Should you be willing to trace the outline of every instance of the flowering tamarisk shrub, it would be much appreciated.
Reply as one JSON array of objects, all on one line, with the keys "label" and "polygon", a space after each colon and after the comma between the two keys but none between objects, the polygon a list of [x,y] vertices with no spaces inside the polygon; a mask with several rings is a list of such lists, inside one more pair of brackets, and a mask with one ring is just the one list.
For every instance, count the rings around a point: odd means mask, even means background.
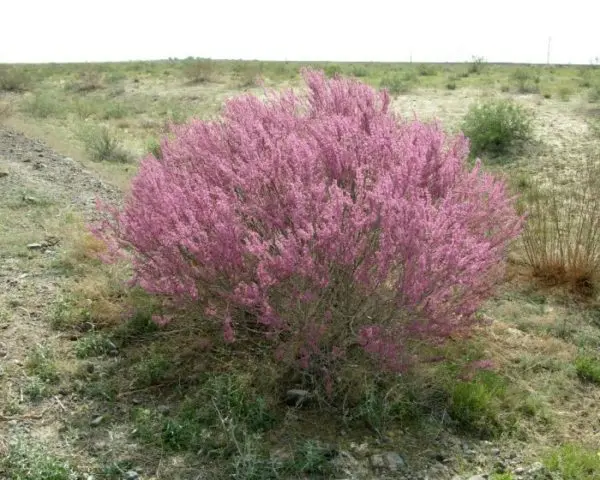
[{"label": "flowering tamarisk shrub", "polygon": [[439,125],[399,120],[391,113],[389,96],[356,81],[340,78],[327,80],[322,73],[304,70],[308,94],[269,93],[264,101],[250,94],[228,101],[219,121],[199,121],[173,127],[172,138],[161,143],[162,158],[145,157],[122,210],[111,212],[95,233],[132,257],[136,282],[147,291],[181,301],[202,301],[208,316],[221,322],[226,341],[234,341],[237,333],[250,326],[276,343],[278,358],[328,374],[351,352],[361,348],[379,361],[380,366],[399,368],[405,360],[402,347],[409,338],[440,339],[464,330],[501,275],[506,247],[519,232],[522,224],[502,181],[482,172],[479,165],[467,169],[468,141],[461,135],[448,138]]}]

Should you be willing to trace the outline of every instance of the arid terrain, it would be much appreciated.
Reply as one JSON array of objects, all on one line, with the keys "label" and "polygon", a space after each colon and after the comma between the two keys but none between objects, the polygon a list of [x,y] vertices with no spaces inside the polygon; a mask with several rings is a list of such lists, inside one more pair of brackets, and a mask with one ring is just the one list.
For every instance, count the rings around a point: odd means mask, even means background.
[{"label": "arid terrain", "polygon": [[[196,312],[188,311],[164,328],[158,328],[151,317],[160,312],[160,301],[127,284],[130,272],[127,263],[103,264],[96,256],[104,247],[88,233],[87,225],[97,219],[96,198],[117,206],[125,195],[139,158],[158,151],[167,123],[216,117],[225,99],[246,92],[262,95],[257,75],[269,89],[300,86],[298,63],[177,61],[114,64],[0,66],[0,479],[7,480],[289,478],[476,480],[600,479],[600,305],[595,276],[584,294],[565,283],[544,281],[529,267],[521,240],[512,247],[505,281],[480,313],[482,320],[469,339],[451,340],[439,350],[444,361],[421,366],[392,382],[368,371],[358,371],[349,388],[355,400],[342,408],[309,401],[300,406],[285,401],[290,389],[302,389],[302,383],[293,384],[261,348],[230,350],[212,343]],[[511,99],[532,113],[533,137],[521,150],[498,159],[483,158],[483,167],[505,177],[515,192],[525,195],[534,184],[565,191],[578,190],[594,162],[600,161],[600,68],[592,66],[528,66],[474,64],[443,65],[320,64],[328,75],[343,74],[392,91],[394,110],[401,116],[441,121],[446,129],[457,132],[472,105],[492,99]],[[490,371],[468,372],[469,364],[483,359],[494,365]]]}]

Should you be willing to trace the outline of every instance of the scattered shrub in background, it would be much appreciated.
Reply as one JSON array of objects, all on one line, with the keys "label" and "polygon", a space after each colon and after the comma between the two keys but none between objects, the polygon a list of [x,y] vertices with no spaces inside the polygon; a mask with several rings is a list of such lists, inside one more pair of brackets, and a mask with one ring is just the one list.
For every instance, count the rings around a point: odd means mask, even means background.
[{"label": "scattered shrub in background", "polygon": [[360,65],[354,65],[351,72],[352,76],[359,78],[367,77],[369,74],[367,67]]},{"label": "scattered shrub in background", "polygon": [[472,59],[471,63],[469,65],[466,76],[468,76],[468,74],[480,74],[484,69],[486,65],[486,61],[485,58],[481,57],[473,56]]},{"label": "scattered shrub in background", "polygon": [[184,71],[184,75],[188,80],[190,84],[195,84],[214,82],[217,74],[216,62],[210,59],[193,59],[185,62]]},{"label": "scattered shrub in background", "polygon": [[130,155],[121,145],[119,141],[107,127],[94,128],[84,129],[79,135],[91,160],[96,161],[106,161],[120,163],[125,163],[130,161]]},{"label": "scattered shrub in background", "polygon": [[234,79],[238,88],[247,88],[256,86],[260,84],[261,73],[261,68],[259,64],[248,62],[239,62],[234,65],[232,70]]},{"label": "scattered shrub in background", "polygon": [[50,117],[59,117],[63,115],[66,107],[64,101],[56,97],[57,96],[47,92],[40,92],[34,94],[25,100],[22,106],[23,111],[33,117],[42,119]]},{"label": "scattered shrub in background", "polygon": [[573,93],[572,89],[570,87],[566,86],[561,86],[558,91],[558,95],[561,100],[564,101],[568,101],[572,95]]},{"label": "scattered shrub in background", "polygon": [[161,159],[162,157],[162,153],[160,141],[155,138],[153,138],[148,141],[147,146],[147,151],[151,154],[157,159]]},{"label": "scattered shrub in background", "polygon": [[66,89],[72,91],[80,93],[86,93],[95,91],[104,88],[103,75],[100,71],[93,69],[87,69],[79,73],[78,79],[66,85]]},{"label": "scattered shrub in background", "polygon": [[338,64],[332,63],[334,64],[329,64],[325,66],[324,71],[327,76],[331,78],[332,78],[343,73],[343,71],[342,67]]},{"label": "scattered shrub in background", "polygon": [[419,76],[433,76],[437,75],[438,71],[437,67],[435,65],[427,64],[419,64],[417,68],[417,72]]},{"label": "scattered shrub in background", "polygon": [[388,74],[381,79],[380,87],[386,89],[390,94],[395,96],[400,94],[409,92],[418,81],[415,72],[411,71],[407,72]]},{"label": "scattered shrub in background", "polygon": [[513,74],[513,80],[515,81],[518,93],[526,94],[539,93],[539,88],[540,78],[539,73],[530,69],[526,68],[518,68]]},{"label": "scattered shrub in background", "polygon": [[576,292],[588,296],[593,295],[597,289],[597,278],[600,267],[600,181],[600,167],[589,162],[587,171],[577,186],[566,189],[533,187],[523,198],[529,215],[522,237],[528,262],[535,275],[553,284],[569,283]]},{"label": "scattered shrub in background", "polygon": [[135,282],[148,291],[183,303],[191,300],[205,306],[205,322],[220,324],[227,343],[261,330],[274,345],[278,360],[309,372],[331,389],[338,367],[362,351],[377,361],[375,369],[403,368],[408,354],[403,349],[407,339],[439,339],[465,331],[474,320],[474,313],[502,275],[506,247],[519,232],[522,219],[517,215],[503,183],[477,167],[467,169],[468,143],[462,135],[448,138],[439,125],[400,121],[389,111],[389,96],[357,81],[343,78],[328,80],[322,73],[304,71],[308,94],[301,98],[290,92],[268,94],[266,102],[250,94],[226,102],[221,121],[196,121],[173,128],[173,138],[162,142],[162,161],[149,156],[143,160],[123,210],[114,212],[94,231],[115,250],[132,254]]},{"label": "scattered shrub in background", "polygon": [[531,138],[532,132],[532,118],[530,113],[518,104],[508,100],[490,100],[481,104],[475,105],[470,108],[463,122],[463,131],[470,140],[471,144],[471,152],[474,157],[483,154],[495,156],[506,154],[518,147]]},{"label": "scattered shrub in background", "polygon": [[17,67],[0,66],[0,91],[13,92],[20,93],[29,90],[31,81],[26,73]]},{"label": "scattered shrub in background", "polygon": [[590,85],[590,89],[588,92],[588,101],[591,103],[595,103],[600,102],[600,81],[598,81]]}]

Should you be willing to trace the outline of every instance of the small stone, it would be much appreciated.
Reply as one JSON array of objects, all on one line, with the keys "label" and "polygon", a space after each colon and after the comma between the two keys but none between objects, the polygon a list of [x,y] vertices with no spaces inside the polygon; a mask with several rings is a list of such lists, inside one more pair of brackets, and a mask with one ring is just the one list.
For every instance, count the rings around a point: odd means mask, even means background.
[{"label": "small stone", "polygon": [[494,449],[491,449],[491,453],[495,456],[499,456],[500,454],[500,449],[496,448],[492,448]]},{"label": "small stone", "polygon": [[384,456],[380,454],[375,454],[370,457],[370,461],[373,468],[376,469],[382,469],[386,467],[386,464]]},{"label": "small stone", "polygon": [[544,469],[544,465],[540,462],[535,462],[528,471],[528,473],[534,473]]},{"label": "small stone", "polygon": [[90,421],[90,425],[93,426],[98,426],[104,420],[104,416],[100,415],[95,417]]},{"label": "small stone", "polygon": [[157,408],[157,410],[161,415],[166,416],[170,413],[170,407],[166,405],[159,405]]},{"label": "small stone", "polygon": [[123,478],[125,480],[139,480],[140,478],[139,474],[135,471],[133,470],[129,470],[125,472]]},{"label": "small stone", "polygon": [[291,406],[299,407],[306,403],[311,397],[310,392],[300,389],[291,389],[286,392],[286,403]]},{"label": "small stone", "polygon": [[43,248],[43,244],[41,243],[29,243],[31,244],[27,244],[27,248],[31,250],[41,249]]},{"label": "small stone", "polygon": [[485,476],[481,475],[477,474],[479,475],[475,475],[468,478],[468,480],[485,480],[488,478]]},{"label": "small stone", "polygon": [[405,462],[402,456],[394,452],[386,452],[384,455],[389,470],[394,472],[404,467],[405,466]]},{"label": "small stone", "polygon": [[5,344],[1,342],[0,343],[0,357],[4,357],[7,356],[8,352],[8,350]]}]

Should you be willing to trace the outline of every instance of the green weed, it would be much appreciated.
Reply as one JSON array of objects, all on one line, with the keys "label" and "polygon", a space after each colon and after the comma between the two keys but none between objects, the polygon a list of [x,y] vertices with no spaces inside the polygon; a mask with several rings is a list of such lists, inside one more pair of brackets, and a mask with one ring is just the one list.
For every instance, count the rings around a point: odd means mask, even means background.
[{"label": "green weed", "polygon": [[597,480],[600,476],[600,451],[587,449],[581,446],[574,444],[567,444],[558,448],[547,456],[544,462],[545,466],[552,472],[559,473],[562,480]]},{"label": "green weed", "polygon": [[469,110],[463,122],[463,130],[465,134],[471,140],[471,155],[477,156],[485,153],[494,156],[506,154],[520,146],[531,138],[532,132],[532,115],[520,105],[507,100],[492,100],[484,103],[472,106]]}]

